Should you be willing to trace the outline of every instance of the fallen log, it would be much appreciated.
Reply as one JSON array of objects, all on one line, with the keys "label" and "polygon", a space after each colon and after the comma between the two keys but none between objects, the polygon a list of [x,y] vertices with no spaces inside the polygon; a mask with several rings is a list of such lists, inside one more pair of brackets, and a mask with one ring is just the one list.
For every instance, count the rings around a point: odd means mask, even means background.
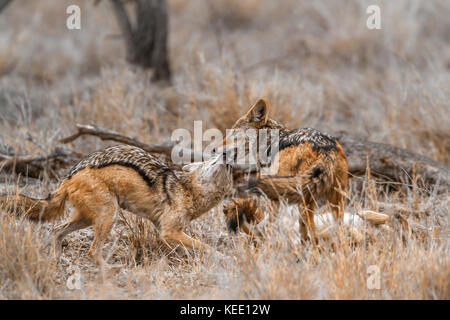
[{"label": "fallen log", "polygon": [[[29,156],[31,155],[4,154],[0,153],[0,170],[10,171],[27,176],[31,178],[39,178],[40,174],[46,169],[49,169],[54,172],[61,168],[61,166],[66,167],[72,165],[85,155],[60,147],[56,147],[54,151],[45,155],[39,155]],[[51,177],[56,177],[56,174],[51,174]]]},{"label": "fallen log", "polygon": [[79,159],[79,157],[73,154],[77,154],[72,151],[58,147],[54,151],[46,155],[30,156],[21,156],[15,155],[9,156],[0,154],[0,166],[8,166],[14,164],[27,164],[33,162],[39,162],[51,160],[56,159],[66,160],[71,158],[75,159]]},{"label": "fallen log", "polygon": [[[413,152],[387,144],[368,141],[344,134],[340,134],[337,136],[346,153],[349,165],[349,174],[358,176],[365,175],[369,168],[372,175],[386,179],[388,183],[405,183],[405,177],[418,177],[427,185],[433,187],[438,184],[438,191],[448,192],[450,185],[450,166],[446,164]],[[150,153],[163,154],[170,158],[175,144],[171,142],[159,144],[141,142],[135,138],[131,137],[94,125],[85,125],[77,124],[77,133],[58,141],[66,145],[84,135],[94,136],[106,140],[137,146]],[[39,169],[39,163],[51,159],[60,159],[74,162],[82,156],[71,151],[61,152],[65,149],[55,149],[55,152],[45,156],[10,156],[0,155],[0,168],[12,163],[14,160],[16,164],[31,164],[38,166],[34,169]],[[255,172],[255,169],[246,171],[241,168],[236,170],[237,176]],[[189,152],[194,155],[194,151],[187,148],[181,148],[177,151]],[[71,154],[72,159],[68,159]]]},{"label": "fallen log", "polygon": [[434,186],[439,184],[438,189],[441,191],[448,191],[450,186],[450,166],[446,164],[408,150],[383,143],[376,143],[343,134],[337,136],[346,154],[349,166],[349,172],[354,175],[364,175],[368,169],[367,164],[369,164],[371,174],[389,179],[394,182],[405,182],[405,177],[415,178],[416,177],[422,180],[427,186]]}]

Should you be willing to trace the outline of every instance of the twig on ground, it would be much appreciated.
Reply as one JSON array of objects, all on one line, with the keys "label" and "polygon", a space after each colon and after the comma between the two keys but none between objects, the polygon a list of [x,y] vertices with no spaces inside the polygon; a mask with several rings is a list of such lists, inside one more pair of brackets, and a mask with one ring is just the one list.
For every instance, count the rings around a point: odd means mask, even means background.
[{"label": "twig on ground", "polygon": [[[147,143],[142,142],[134,138],[94,125],[86,125],[76,124],[78,132],[68,137],[59,140],[60,143],[66,144],[71,142],[84,135],[96,136],[102,140],[110,140],[138,147],[150,153],[163,154],[171,158],[174,148],[176,144],[169,142],[159,144]],[[188,159],[195,158],[202,159],[202,153],[188,148],[177,146],[176,152],[181,152],[186,155]]]},{"label": "twig on ground", "polygon": [[171,155],[171,152],[174,145],[172,143],[158,144],[144,143],[139,141],[134,138],[122,135],[116,132],[94,125],[86,125],[76,124],[78,132],[68,137],[59,140],[60,143],[66,144],[71,142],[84,135],[89,135],[98,137],[102,140],[109,140],[118,142],[130,145],[136,146],[150,153],[158,153],[165,154],[169,156]]}]

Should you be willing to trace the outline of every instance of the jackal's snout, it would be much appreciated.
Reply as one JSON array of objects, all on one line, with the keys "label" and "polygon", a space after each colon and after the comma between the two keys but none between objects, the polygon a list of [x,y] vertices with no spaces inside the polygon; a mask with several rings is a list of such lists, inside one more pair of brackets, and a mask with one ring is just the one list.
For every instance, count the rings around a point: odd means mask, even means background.
[{"label": "jackal's snout", "polygon": [[220,158],[223,163],[228,166],[231,167],[237,163],[238,158],[237,147],[230,147],[226,146],[228,147],[222,147],[214,149],[213,152],[216,155],[220,155]]}]

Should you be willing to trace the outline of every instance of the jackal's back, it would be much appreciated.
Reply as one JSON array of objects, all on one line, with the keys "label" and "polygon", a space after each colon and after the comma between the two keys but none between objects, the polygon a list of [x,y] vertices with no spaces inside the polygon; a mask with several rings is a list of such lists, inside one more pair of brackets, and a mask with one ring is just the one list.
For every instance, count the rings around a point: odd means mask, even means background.
[{"label": "jackal's back", "polygon": [[102,150],[96,151],[92,153],[82,160],[72,168],[66,178],[69,179],[81,170],[87,167],[99,169],[111,165],[119,165],[132,168],[140,174],[149,185],[153,185],[157,179],[156,178],[173,170],[156,157],[137,147],[126,145],[117,145]]},{"label": "jackal's back", "polygon": [[280,133],[279,150],[285,149],[290,146],[297,146],[304,143],[309,143],[314,151],[325,151],[325,152],[338,149],[337,142],[336,138],[333,137],[314,128],[300,128],[292,130],[287,130],[281,134]]}]

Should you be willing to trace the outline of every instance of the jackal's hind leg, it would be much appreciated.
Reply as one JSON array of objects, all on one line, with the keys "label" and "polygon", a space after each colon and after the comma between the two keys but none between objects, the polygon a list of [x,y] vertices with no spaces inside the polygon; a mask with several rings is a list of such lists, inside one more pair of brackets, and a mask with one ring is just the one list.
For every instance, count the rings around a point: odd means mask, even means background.
[{"label": "jackal's hind leg", "polygon": [[102,248],[106,239],[110,232],[117,218],[119,211],[117,203],[115,199],[111,199],[111,203],[107,205],[110,207],[105,207],[102,212],[97,214],[95,218],[94,225],[94,238],[93,242],[89,251],[90,256],[95,259],[96,263],[100,266],[107,266],[107,263],[104,262],[102,252]]},{"label": "jackal's hind leg", "polygon": [[53,231],[55,234],[54,246],[54,250],[56,257],[60,257],[62,250],[62,241],[64,237],[73,232],[87,227],[91,225],[92,223],[77,212],[76,211],[71,220],[63,224],[56,226]]}]

